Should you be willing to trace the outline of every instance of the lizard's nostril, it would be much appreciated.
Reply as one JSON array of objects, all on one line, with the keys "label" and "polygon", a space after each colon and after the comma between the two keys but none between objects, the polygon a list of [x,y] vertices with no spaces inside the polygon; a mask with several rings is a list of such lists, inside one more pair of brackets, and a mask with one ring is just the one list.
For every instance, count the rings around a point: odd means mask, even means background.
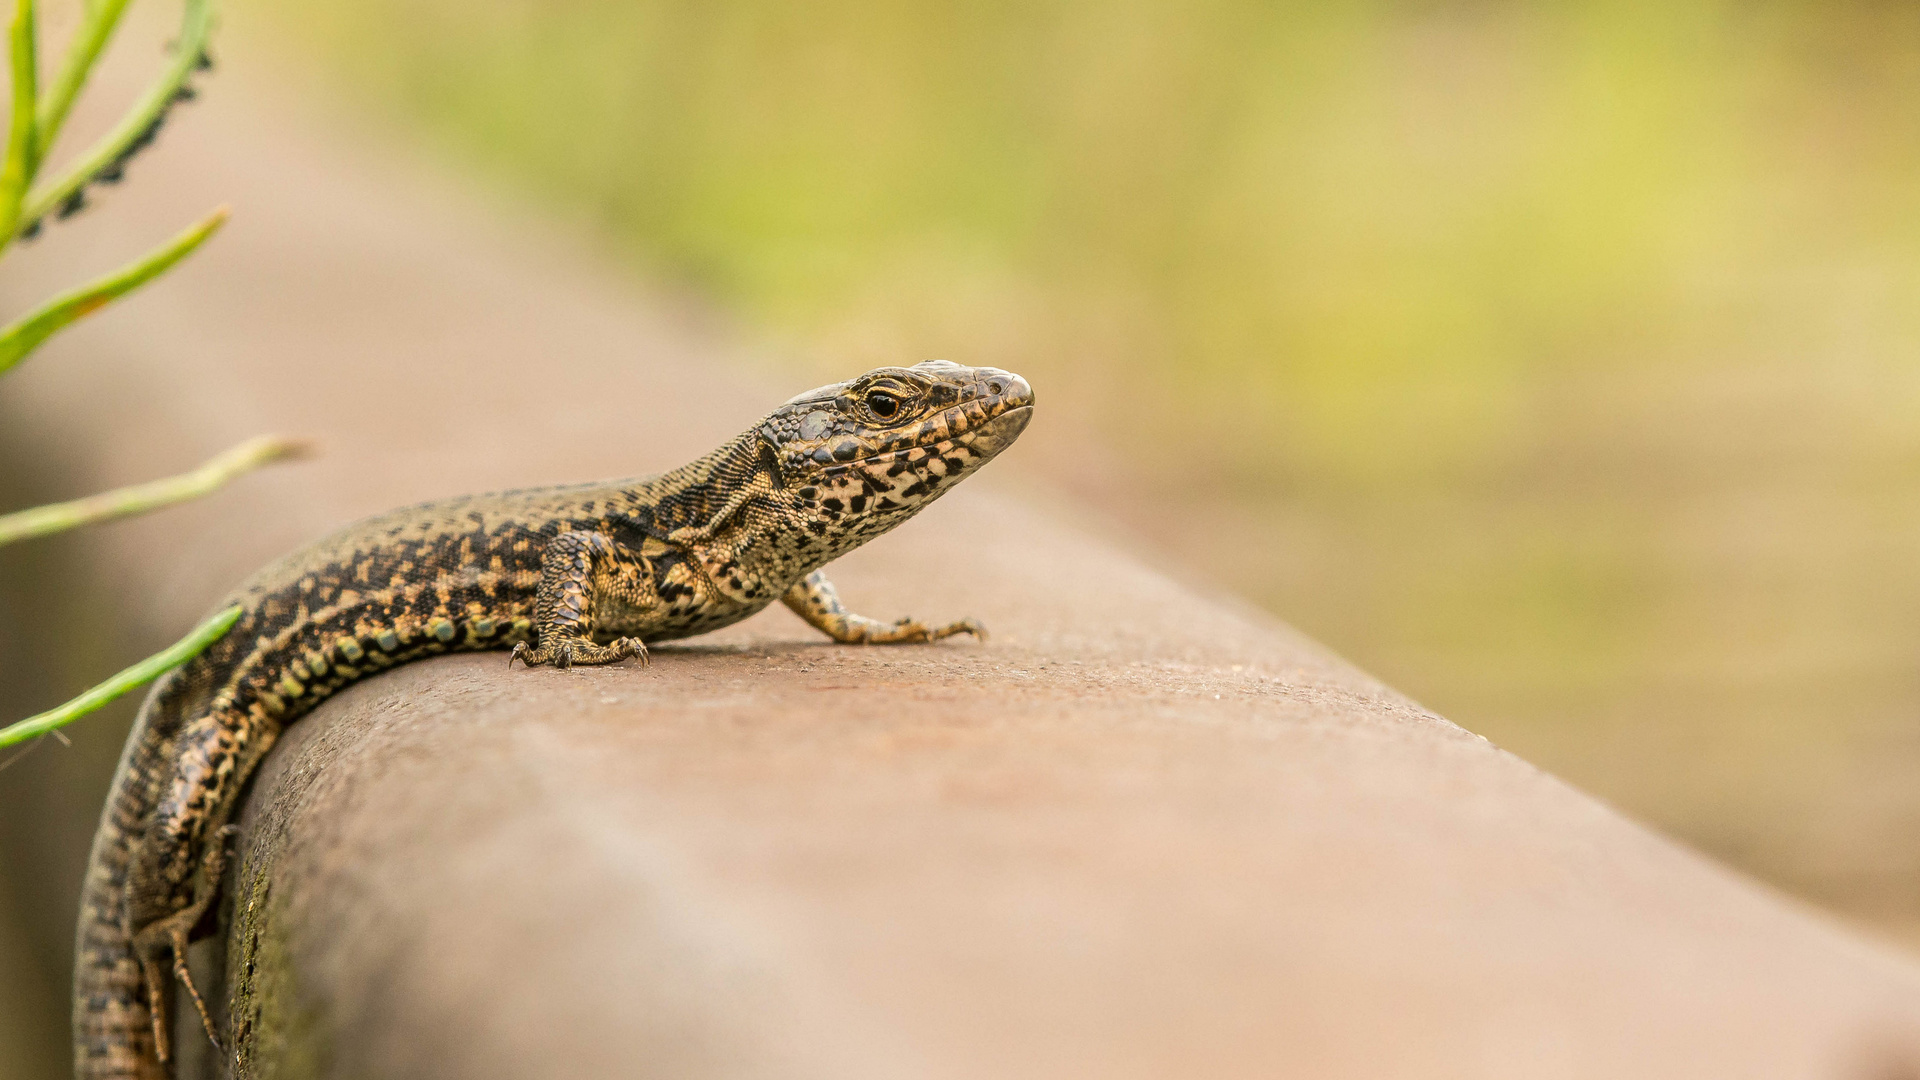
[{"label": "lizard's nostril", "polygon": [[1003,371],[996,371],[979,385],[996,407],[1014,408],[1032,405],[1032,391],[1026,380],[1017,374]]}]

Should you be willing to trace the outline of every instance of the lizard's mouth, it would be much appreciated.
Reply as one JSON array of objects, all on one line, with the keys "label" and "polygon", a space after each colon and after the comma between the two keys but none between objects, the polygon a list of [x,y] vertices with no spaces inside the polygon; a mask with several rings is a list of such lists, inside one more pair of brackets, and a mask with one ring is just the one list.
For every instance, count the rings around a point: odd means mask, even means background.
[{"label": "lizard's mouth", "polygon": [[981,428],[972,446],[989,458],[997,454],[1013,443],[1024,430],[1032,418],[1033,405],[1023,405],[1005,411]]}]

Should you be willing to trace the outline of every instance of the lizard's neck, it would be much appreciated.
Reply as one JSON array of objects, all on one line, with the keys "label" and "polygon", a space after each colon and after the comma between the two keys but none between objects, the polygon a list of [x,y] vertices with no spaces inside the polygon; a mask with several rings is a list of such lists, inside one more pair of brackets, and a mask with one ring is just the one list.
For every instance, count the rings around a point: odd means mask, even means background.
[{"label": "lizard's neck", "polygon": [[[782,477],[777,457],[755,429],[742,434],[706,456],[654,480],[643,495],[651,501],[652,535],[683,544],[728,593],[778,594],[798,579],[909,519],[979,463],[957,464],[934,476],[892,461],[851,462],[802,477]],[[916,465],[924,455],[915,450]]]},{"label": "lizard's neck", "polygon": [[700,459],[648,482],[636,495],[649,507],[649,534],[683,550],[705,568],[706,576],[722,591],[742,601],[775,599],[791,584],[832,557],[808,530],[798,500],[782,486],[776,461],[756,432],[750,430]]},{"label": "lizard's neck", "polygon": [[661,535],[688,528],[718,531],[732,527],[734,523],[717,519],[739,509],[743,495],[777,495],[778,488],[771,461],[763,451],[756,433],[747,432],[697,460],[644,482],[635,493],[638,501],[650,507],[652,530]]},{"label": "lizard's neck", "polygon": [[653,535],[683,539],[685,548],[704,566],[714,584],[738,599],[776,597],[799,579],[898,523],[864,503],[855,511],[843,486],[801,482],[790,487],[784,483],[777,459],[756,431],[748,431],[700,459],[660,477],[651,487]]}]

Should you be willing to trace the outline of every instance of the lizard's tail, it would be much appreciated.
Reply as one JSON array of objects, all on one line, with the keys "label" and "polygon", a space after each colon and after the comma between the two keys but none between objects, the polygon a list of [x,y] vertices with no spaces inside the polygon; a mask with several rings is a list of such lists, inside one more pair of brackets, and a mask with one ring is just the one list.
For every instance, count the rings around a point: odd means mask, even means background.
[{"label": "lizard's tail", "polygon": [[78,1080],[166,1080],[171,1070],[157,1056],[146,988],[126,925],[127,878],[133,845],[154,803],[170,740],[162,729],[178,722],[172,713],[174,680],[169,677],[156,686],[141,709],[116,772],[93,846],[84,883],[76,939],[73,1009],[75,1073]]}]

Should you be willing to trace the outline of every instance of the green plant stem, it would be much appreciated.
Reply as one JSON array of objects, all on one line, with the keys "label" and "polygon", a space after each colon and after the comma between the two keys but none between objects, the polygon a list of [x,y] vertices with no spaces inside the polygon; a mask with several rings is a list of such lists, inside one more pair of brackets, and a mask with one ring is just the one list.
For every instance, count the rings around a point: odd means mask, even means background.
[{"label": "green plant stem", "polygon": [[0,331],[0,373],[6,372],[54,333],[159,275],[193,251],[226,221],[230,211],[222,207],[141,260],[111,274],[54,299],[38,310]]},{"label": "green plant stem", "polygon": [[36,115],[37,91],[37,48],[33,0],[17,0],[9,27],[10,64],[12,104],[6,156],[0,167],[0,250],[13,239],[19,224],[23,204],[39,164],[39,139]]},{"label": "green plant stem", "polygon": [[50,149],[102,51],[120,22],[129,0],[89,0],[80,26],[72,39],[62,65],[41,105],[38,122],[41,148]]},{"label": "green plant stem", "polygon": [[[121,157],[161,119],[201,60],[210,37],[213,20],[210,0],[185,0],[182,28],[174,45],[175,54],[165,71],[136,105],[125,114],[119,124],[72,163],[57,178],[31,193],[18,220],[31,224],[43,218],[87,184],[94,176]],[[56,94],[64,89],[64,84],[56,87]]]},{"label": "green plant stem", "polygon": [[238,444],[188,473],[66,502],[23,510],[0,517],[0,545],[108,520],[137,514],[206,495],[247,472],[276,461],[304,456],[310,447],[304,442],[267,435]]},{"label": "green plant stem", "polygon": [[46,734],[106,705],[121,696],[193,658],[224,635],[240,617],[243,608],[235,604],[207,620],[173,646],[126,669],[61,706],[25,719],[0,730],[0,748]]}]

